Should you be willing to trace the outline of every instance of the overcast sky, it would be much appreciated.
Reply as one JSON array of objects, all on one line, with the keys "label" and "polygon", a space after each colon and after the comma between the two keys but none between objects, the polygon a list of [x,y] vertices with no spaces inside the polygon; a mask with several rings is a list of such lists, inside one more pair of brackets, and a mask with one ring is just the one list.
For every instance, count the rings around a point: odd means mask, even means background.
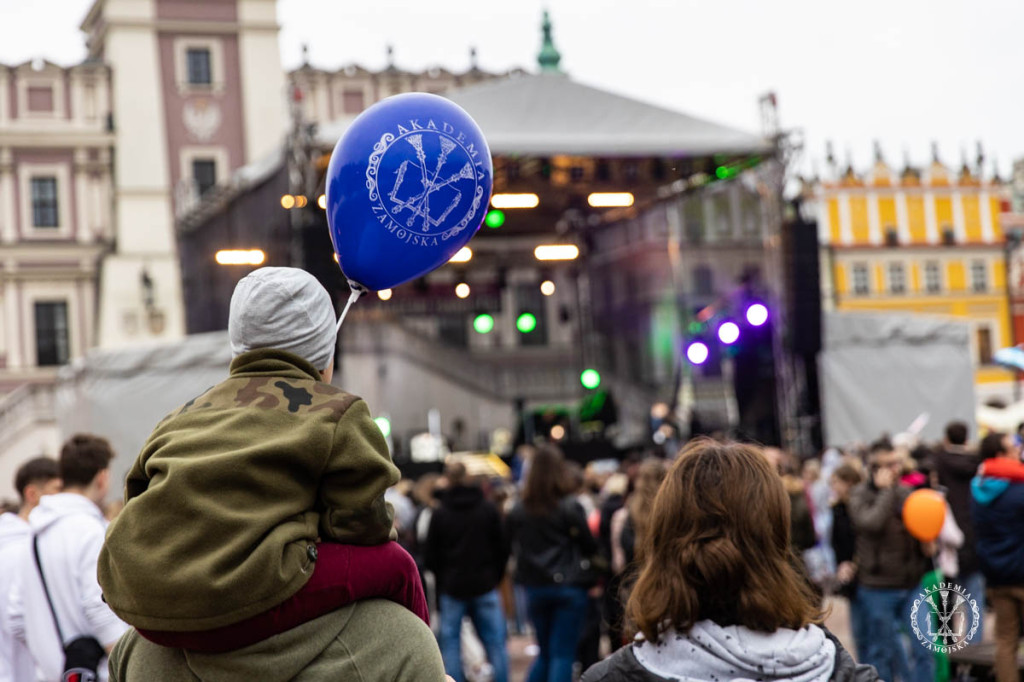
[{"label": "overcast sky", "polygon": [[[282,61],[287,69],[300,64],[302,43],[308,43],[313,65],[330,69],[353,61],[375,69],[386,65],[385,46],[393,44],[397,66],[414,70],[436,65],[459,70],[467,68],[469,47],[476,45],[482,69],[536,68],[542,8],[549,8],[564,70],[579,81],[753,132],[760,131],[757,97],[770,89],[777,93],[783,127],[803,129],[806,142],[803,167],[822,166],[825,140],[832,140],[842,161],[851,150],[855,166],[863,170],[871,160],[872,141],[878,138],[889,160],[901,163],[905,149],[917,165],[929,159],[931,140],[938,140],[943,161],[959,165],[963,148],[973,160],[976,139],[983,142],[989,162],[997,158],[1004,178],[1013,159],[1024,155],[1024,90],[1020,84],[1024,61],[1024,2],[1017,0],[860,0],[853,2],[805,0],[408,0],[278,0]],[[0,0],[0,62],[17,63],[40,55],[65,66],[84,58],[84,44],[77,27],[92,0]]]}]

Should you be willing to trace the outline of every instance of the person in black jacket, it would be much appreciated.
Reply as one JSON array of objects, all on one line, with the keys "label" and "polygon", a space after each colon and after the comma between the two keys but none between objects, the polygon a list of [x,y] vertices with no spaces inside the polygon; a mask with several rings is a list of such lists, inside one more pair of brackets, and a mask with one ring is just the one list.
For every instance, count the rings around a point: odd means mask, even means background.
[{"label": "person in black jacket", "polygon": [[534,456],[523,488],[521,500],[508,515],[507,527],[516,561],[516,580],[526,588],[529,616],[535,629],[539,653],[530,671],[528,682],[571,682],[577,641],[585,618],[587,606],[587,590],[595,581],[593,561],[598,551],[597,543],[589,529],[583,508],[571,493],[565,475],[563,455],[555,447],[547,446],[538,449]]},{"label": "person in black jacket", "polygon": [[480,487],[470,484],[465,466],[457,461],[446,465],[447,490],[441,495],[439,508],[433,513],[425,545],[425,560],[427,567],[436,575],[440,606],[440,629],[441,651],[446,671],[456,682],[464,682],[461,658],[461,628],[464,617],[469,616],[484,647],[493,672],[493,682],[508,682],[508,659],[506,647],[506,621],[497,587],[503,576],[509,552],[498,510],[486,500]]},{"label": "person in black jacket", "polygon": [[869,635],[866,613],[857,598],[857,567],[855,561],[855,549],[856,537],[848,506],[851,490],[862,482],[861,473],[850,464],[841,464],[832,474],[831,484],[834,500],[832,508],[833,520],[831,541],[837,566],[836,575],[838,586],[838,594],[848,600],[851,630],[855,641],[858,660],[864,660],[866,655],[866,642]]},{"label": "person in black jacket", "polygon": [[[946,579],[964,586],[969,593],[976,595],[985,594],[985,580],[980,568],[976,545],[976,537],[971,510],[971,481],[977,472],[982,460],[977,453],[967,448],[968,426],[962,422],[951,422],[945,428],[945,438],[941,446],[932,454],[933,466],[940,485],[946,488],[946,497],[955,520],[964,535],[964,541],[958,552],[959,576],[945,576]],[[980,614],[978,630],[971,642],[982,642],[984,627],[984,599],[979,599],[978,604]]]}]

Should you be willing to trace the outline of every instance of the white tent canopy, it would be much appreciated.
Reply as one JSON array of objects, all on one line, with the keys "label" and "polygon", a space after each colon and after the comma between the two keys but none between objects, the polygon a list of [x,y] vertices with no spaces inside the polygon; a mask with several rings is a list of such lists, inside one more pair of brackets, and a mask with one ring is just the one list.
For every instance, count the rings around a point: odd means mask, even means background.
[{"label": "white tent canopy", "polygon": [[189,336],[178,342],[117,350],[91,351],[82,359],[62,369],[58,377],[56,408],[59,429],[65,438],[77,432],[88,432],[105,437],[110,441],[117,456],[111,470],[115,481],[121,482],[155,425],[171,411],[227,377],[232,356],[226,331]]},{"label": "white tent canopy", "polygon": [[974,433],[975,409],[974,372],[970,349],[969,324],[948,318],[919,315],[831,312],[824,315],[824,349],[820,357],[822,410],[826,443],[832,445],[870,442],[885,433],[892,435],[902,432],[922,413],[929,413],[930,417],[920,436],[932,440],[941,438],[946,422],[957,420],[967,423]]}]

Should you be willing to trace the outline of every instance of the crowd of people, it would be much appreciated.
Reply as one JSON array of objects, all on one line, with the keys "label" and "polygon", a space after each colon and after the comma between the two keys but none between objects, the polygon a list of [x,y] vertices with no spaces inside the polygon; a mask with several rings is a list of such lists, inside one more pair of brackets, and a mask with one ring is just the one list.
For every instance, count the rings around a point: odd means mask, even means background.
[{"label": "crowd of people", "polygon": [[[114,454],[104,438],[80,433],[64,443],[58,460],[32,459],[16,473],[20,507],[0,517],[0,682],[79,680],[399,680],[509,680],[508,632],[528,634],[537,642],[527,682],[706,680],[944,680],[944,659],[911,638],[910,627],[922,588],[953,582],[995,615],[996,680],[1018,680],[1016,656],[1024,607],[1024,466],[1018,437],[991,432],[971,448],[966,425],[950,423],[942,443],[929,447],[904,436],[801,460],[791,452],[710,438],[693,438],[677,452],[661,446],[631,453],[620,461],[570,462],[552,442],[521,445],[510,477],[479,474],[457,457],[416,481],[402,480],[364,402],[332,386],[335,317],[328,295],[310,275],[288,268],[261,268],[241,280],[232,299],[229,334],[235,356],[228,378],[172,412],[156,426],[125,479],[123,505],[102,506],[116,494],[109,469]],[[912,494],[927,487],[941,492],[947,513],[936,538],[922,541],[905,523],[902,508]],[[854,653],[824,627],[828,598],[848,601]],[[981,642],[983,616],[966,639]]]}]

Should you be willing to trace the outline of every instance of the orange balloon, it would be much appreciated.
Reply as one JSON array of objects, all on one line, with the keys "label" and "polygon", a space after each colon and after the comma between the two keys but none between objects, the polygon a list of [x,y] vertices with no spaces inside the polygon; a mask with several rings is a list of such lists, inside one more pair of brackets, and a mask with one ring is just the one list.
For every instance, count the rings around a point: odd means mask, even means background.
[{"label": "orange balloon", "polygon": [[930,489],[922,489],[914,492],[909,495],[902,509],[903,522],[909,533],[917,539],[923,542],[931,542],[938,538],[945,519],[946,506],[944,497],[938,492]]}]

